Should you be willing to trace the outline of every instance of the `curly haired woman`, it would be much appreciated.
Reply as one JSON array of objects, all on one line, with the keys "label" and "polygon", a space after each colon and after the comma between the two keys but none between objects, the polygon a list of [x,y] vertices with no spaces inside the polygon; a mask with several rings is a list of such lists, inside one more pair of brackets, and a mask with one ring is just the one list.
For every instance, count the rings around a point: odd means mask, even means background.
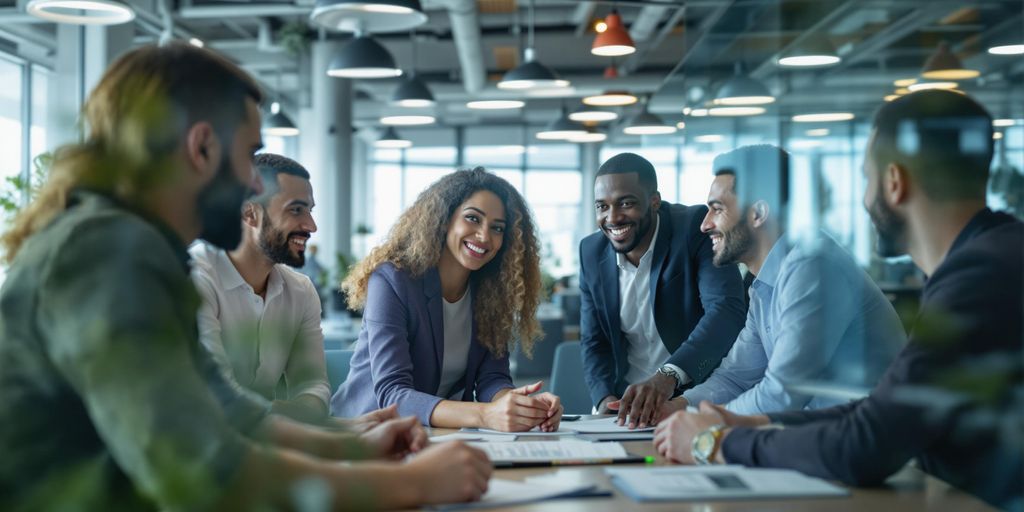
[{"label": "curly haired woman", "polygon": [[451,173],[429,186],[399,218],[384,244],[373,249],[367,258],[355,266],[342,285],[353,309],[363,309],[363,324],[353,357],[349,377],[332,398],[332,415],[351,417],[396,403],[401,415],[416,415],[424,425],[440,427],[480,427],[506,431],[557,430],[563,413],[559,398],[549,393],[536,394],[541,382],[514,389],[510,375],[508,353],[516,337],[527,355],[540,331],[535,315],[540,296],[539,248],[531,215],[521,195],[506,181],[479,168]]}]

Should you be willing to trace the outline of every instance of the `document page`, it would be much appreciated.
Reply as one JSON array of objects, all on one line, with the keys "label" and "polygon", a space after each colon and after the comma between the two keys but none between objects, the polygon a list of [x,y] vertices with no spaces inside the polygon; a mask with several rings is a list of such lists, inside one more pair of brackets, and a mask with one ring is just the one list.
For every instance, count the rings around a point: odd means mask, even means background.
[{"label": "document page", "polygon": [[849,493],[845,490],[820,479],[807,476],[793,470],[757,468],[746,468],[739,466],[693,466],[687,467],[631,468],[605,468],[614,485],[637,501],[668,501],[783,497],[844,496]]},{"label": "document page", "polygon": [[627,426],[621,426],[617,424],[617,417],[613,416],[605,418],[584,420],[568,423],[563,423],[560,430],[571,430],[580,433],[613,433],[646,432],[652,432],[656,429],[653,427],[642,429],[634,429],[630,430]]},{"label": "document page", "polygon": [[505,462],[541,462],[576,461],[625,458],[630,456],[621,444],[613,442],[603,443],[595,443],[576,441],[524,441],[512,443],[480,443],[470,442],[469,444],[484,451],[494,463]]}]

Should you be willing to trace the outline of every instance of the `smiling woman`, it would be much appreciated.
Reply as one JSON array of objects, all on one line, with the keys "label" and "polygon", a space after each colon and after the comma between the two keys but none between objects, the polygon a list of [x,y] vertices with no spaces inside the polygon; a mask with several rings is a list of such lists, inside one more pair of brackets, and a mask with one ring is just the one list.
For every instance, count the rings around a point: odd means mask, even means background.
[{"label": "smiling woman", "polygon": [[332,415],[353,416],[396,403],[401,415],[417,415],[423,424],[441,427],[485,427],[508,431],[557,430],[562,410],[559,399],[550,393],[538,394],[540,383],[513,389],[508,357],[514,339],[520,340],[522,351],[528,354],[540,331],[535,315],[540,297],[539,249],[534,223],[522,196],[506,181],[480,168],[448,174],[427,188],[399,218],[384,244],[374,248],[342,284],[350,299],[350,307],[364,310],[363,327],[352,359],[351,374],[332,399]]}]

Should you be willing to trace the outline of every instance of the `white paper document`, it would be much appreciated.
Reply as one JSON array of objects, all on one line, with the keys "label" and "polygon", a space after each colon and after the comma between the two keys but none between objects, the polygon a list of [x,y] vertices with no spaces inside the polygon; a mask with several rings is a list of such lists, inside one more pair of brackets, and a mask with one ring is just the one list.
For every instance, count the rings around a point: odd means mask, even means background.
[{"label": "white paper document", "polygon": [[449,434],[430,437],[430,441],[438,443],[448,441],[460,440],[467,441],[498,442],[511,442],[516,440],[517,435],[501,434],[491,434],[479,432],[459,432]]},{"label": "white paper document", "polygon": [[578,461],[582,463],[599,460],[607,461],[631,457],[620,443],[596,443],[568,441],[524,441],[513,443],[480,443],[470,442],[471,445],[484,451],[495,465],[515,463],[560,463]]},{"label": "white paper document", "polygon": [[449,510],[493,507],[514,505],[562,497],[569,497],[588,493],[596,487],[592,484],[569,484],[549,483],[541,484],[534,481],[529,483],[493,478],[489,482],[487,491],[480,501],[470,503],[442,505],[436,508],[440,510]]},{"label": "white paper document", "polygon": [[543,432],[536,428],[525,432],[505,432],[496,430],[481,428],[477,429],[471,428],[463,428],[460,432],[470,433],[479,432],[477,433],[514,436],[531,437],[554,436],[571,436],[576,434],[576,431],[566,429],[564,426],[557,431],[551,432]]},{"label": "white paper document", "polygon": [[653,427],[642,429],[639,428],[630,430],[627,426],[621,426],[617,424],[617,417],[614,416],[605,418],[585,420],[581,420],[567,424],[563,423],[560,430],[569,430],[581,433],[604,433],[637,432],[652,432],[656,429]]},{"label": "white paper document", "polygon": [[683,467],[631,468],[605,468],[613,484],[636,501],[672,501],[761,498],[820,497],[839,497],[848,495],[848,491],[820,479],[807,476],[793,470],[760,468],[747,468],[740,466],[688,466]]}]

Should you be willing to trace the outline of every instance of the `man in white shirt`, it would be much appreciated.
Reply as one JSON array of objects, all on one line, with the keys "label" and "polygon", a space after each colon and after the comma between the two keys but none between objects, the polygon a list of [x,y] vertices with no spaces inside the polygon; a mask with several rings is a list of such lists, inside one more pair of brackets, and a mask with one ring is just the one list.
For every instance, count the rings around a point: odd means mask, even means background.
[{"label": "man in white shirt", "polygon": [[[295,161],[279,155],[265,153],[255,156],[254,165],[264,183],[264,192],[243,206],[243,241],[235,250],[228,252],[201,243],[189,250],[194,261],[192,276],[204,302],[198,313],[200,340],[222,367],[231,382],[273,401],[273,411],[299,420],[316,421],[326,418],[330,389],[325,367],[323,337],[320,321],[321,306],[317,292],[309,278],[293,269],[304,265],[306,242],[317,228],[311,214],[314,203],[308,171]],[[276,391],[282,376],[286,384],[286,397],[278,397]]]}]

